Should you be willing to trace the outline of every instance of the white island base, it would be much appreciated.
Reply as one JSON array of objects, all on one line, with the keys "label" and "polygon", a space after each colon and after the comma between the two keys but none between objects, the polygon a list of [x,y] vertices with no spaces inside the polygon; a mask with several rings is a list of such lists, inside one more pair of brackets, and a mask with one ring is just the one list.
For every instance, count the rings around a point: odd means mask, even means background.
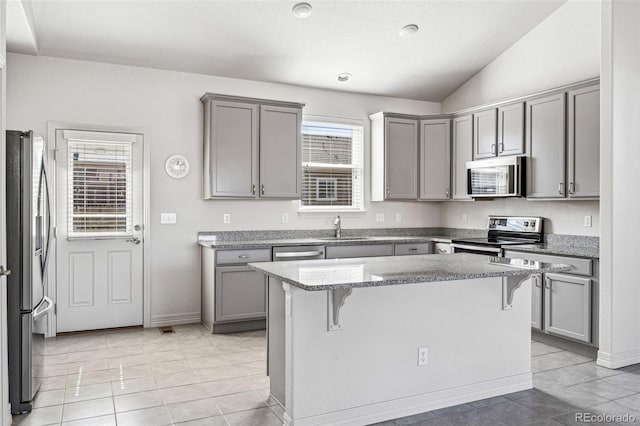
[{"label": "white island base", "polygon": [[[288,425],[364,425],[532,388],[530,353],[530,332],[531,280],[527,279],[514,291],[511,308],[503,309],[503,282],[508,277],[498,277],[338,290],[308,291],[269,277],[268,349],[268,371],[271,381],[271,394],[285,408],[284,423]],[[427,364],[418,366],[419,348],[427,347]],[[336,320],[333,306],[340,307]],[[350,290],[342,305],[340,299]],[[518,281],[528,278],[520,275]]]}]

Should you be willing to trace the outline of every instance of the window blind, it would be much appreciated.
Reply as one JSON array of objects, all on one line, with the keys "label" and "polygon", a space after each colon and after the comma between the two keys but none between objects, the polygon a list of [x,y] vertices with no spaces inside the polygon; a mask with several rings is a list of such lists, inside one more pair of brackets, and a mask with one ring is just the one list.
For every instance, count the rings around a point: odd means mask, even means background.
[{"label": "window blind", "polygon": [[356,126],[333,123],[305,122],[303,126],[302,151],[303,172],[301,210],[330,210],[361,209],[363,188],[362,168],[363,130],[361,126]]},{"label": "window blind", "polygon": [[87,140],[68,140],[68,238],[125,237],[132,235],[132,142],[110,142]]}]

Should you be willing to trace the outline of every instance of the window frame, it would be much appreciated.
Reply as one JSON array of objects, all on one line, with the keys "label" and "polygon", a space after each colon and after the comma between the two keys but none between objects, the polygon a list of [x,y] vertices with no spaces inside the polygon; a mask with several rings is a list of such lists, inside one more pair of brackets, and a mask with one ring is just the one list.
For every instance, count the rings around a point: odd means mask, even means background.
[{"label": "window frame", "polygon": [[[352,190],[351,196],[352,200],[352,206],[339,205],[335,206],[304,206],[302,198],[298,202],[298,214],[311,213],[362,213],[366,212],[364,207],[365,203],[365,184],[364,180],[365,172],[364,148],[365,142],[365,128],[362,120],[341,118],[322,116],[316,116],[304,115],[301,127],[301,142],[304,138],[304,125],[352,127],[351,128],[359,130],[360,138],[357,146],[352,145],[352,162],[349,164],[311,163],[303,161],[304,155],[304,147],[301,147],[301,165],[303,178],[305,172],[305,168],[313,166],[319,168],[338,168],[354,170],[360,179],[359,188],[359,195]],[[353,204],[359,200],[359,206]],[[360,162],[353,162],[357,158]],[[323,178],[324,179],[331,179],[331,177]]]}]

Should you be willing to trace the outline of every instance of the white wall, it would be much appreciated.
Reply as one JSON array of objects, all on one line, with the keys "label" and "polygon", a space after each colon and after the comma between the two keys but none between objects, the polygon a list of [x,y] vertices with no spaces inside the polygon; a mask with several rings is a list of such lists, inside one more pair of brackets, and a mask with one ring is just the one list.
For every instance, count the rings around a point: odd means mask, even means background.
[{"label": "white wall", "polygon": [[[5,157],[6,85],[6,1],[1,1],[0,6],[0,229],[6,229]],[[1,375],[0,384],[0,424],[5,425],[11,424],[11,417],[8,399],[7,319],[7,308],[6,285],[7,281],[5,277],[0,277],[0,371]],[[0,265],[6,266],[6,232],[0,232]]]},{"label": "white wall", "polygon": [[[361,119],[365,125],[366,167],[369,162],[369,114],[383,110],[415,114],[440,112],[440,104],[434,103],[354,94],[211,76],[44,57],[9,54],[7,123],[9,128],[34,130],[46,135],[48,121],[145,128],[151,161],[151,319],[169,319],[197,315],[200,309],[200,264],[196,240],[197,231],[264,229],[311,229],[332,227],[332,217],[328,215],[297,215],[297,201],[202,201],[202,107],[199,98],[206,92],[301,102],[306,103],[305,114]],[[440,222],[440,206],[435,203],[369,203],[369,176],[365,173],[366,214],[343,214],[343,227],[409,227],[438,226]],[[176,152],[185,155],[192,165],[192,173],[184,180],[173,180],[164,173],[165,159]],[[162,212],[177,213],[177,225],[159,225],[159,219]],[[375,222],[375,213],[385,212],[386,223]],[[232,224],[223,225],[223,213],[232,213]],[[283,212],[289,213],[289,224],[279,223]],[[396,212],[403,212],[401,224],[393,222]]]},{"label": "white wall", "polygon": [[597,364],[615,368],[640,362],[640,287],[638,283],[638,253],[637,242],[640,237],[640,230],[635,226],[640,208],[640,193],[636,183],[640,181],[640,171],[637,160],[640,156],[640,121],[636,118],[640,107],[640,78],[640,3],[628,1],[604,1],[602,5],[602,30],[601,123],[601,211],[603,222],[601,239],[600,316],[600,345]]},{"label": "white wall", "polygon": [[[556,87],[599,76],[600,70],[600,2],[594,1],[570,0],[528,33],[442,102],[443,111],[450,112]],[[443,203],[441,208],[442,226],[473,228],[485,227],[487,214],[524,214],[551,218],[546,223],[545,232],[561,234],[599,235],[599,203],[595,201],[528,201],[513,199],[503,199],[494,201],[479,201],[471,203]],[[583,227],[585,214],[592,216],[593,227]],[[468,222],[462,221],[462,213],[468,213]]]},{"label": "white wall", "polygon": [[470,107],[568,84],[599,76],[600,58],[600,1],[570,0],[510,47],[472,78],[442,101],[443,111],[451,112]]},{"label": "white wall", "polygon": [[[457,202],[443,203],[441,210],[441,226],[448,227],[473,228],[473,229],[486,228],[488,215],[502,214],[516,216],[540,216],[545,218],[545,233],[598,236],[600,224],[598,206],[598,201],[528,201],[520,199],[500,199],[491,201]],[[592,227],[584,227],[584,219],[586,215],[592,216]],[[468,222],[463,222],[463,216],[466,212]]]}]

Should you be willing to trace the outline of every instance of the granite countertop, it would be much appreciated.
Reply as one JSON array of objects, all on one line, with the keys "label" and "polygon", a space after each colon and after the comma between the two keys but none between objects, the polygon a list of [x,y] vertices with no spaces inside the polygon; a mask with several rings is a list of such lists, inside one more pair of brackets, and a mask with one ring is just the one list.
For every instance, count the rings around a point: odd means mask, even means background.
[{"label": "granite countertop", "polygon": [[447,242],[451,243],[452,237],[440,236],[364,236],[360,238],[349,236],[343,239],[337,239],[321,237],[322,238],[303,238],[281,239],[230,240],[200,240],[199,245],[205,247],[220,249],[241,249],[268,248],[276,246],[332,245],[331,246],[341,245],[392,243],[401,243]]},{"label": "granite countertop", "polygon": [[583,246],[579,245],[559,244],[555,243],[546,243],[544,244],[537,244],[525,245],[511,246],[505,249],[514,251],[555,255],[563,255],[579,257],[585,257],[599,259],[599,245],[587,245]]},{"label": "granite countertop", "polygon": [[249,267],[262,272],[272,277],[309,291],[327,290],[341,288],[383,286],[460,280],[493,277],[527,275],[534,273],[563,272],[571,270],[572,266],[523,260],[500,258],[464,253],[440,255],[423,255],[396,257],[384,257],[326,260],[250,263]]}]

